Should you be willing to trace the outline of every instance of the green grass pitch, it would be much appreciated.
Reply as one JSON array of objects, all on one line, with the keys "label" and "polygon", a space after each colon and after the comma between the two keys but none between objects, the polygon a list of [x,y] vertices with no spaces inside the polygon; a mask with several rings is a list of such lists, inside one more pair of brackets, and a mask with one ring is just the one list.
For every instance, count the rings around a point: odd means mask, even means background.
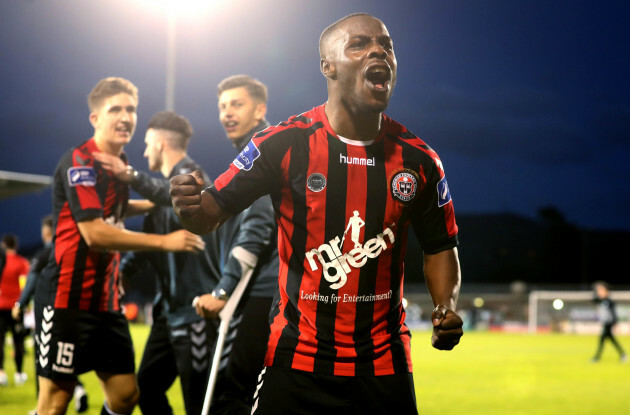
[{"label": "green grass pitch", "polygon": [[[588,362],[596,347],[596,337],[554,334],[537,335],[472,332],[466,333],[458,347],[449,353],[431,349],[429,332],[414,332],[412,347],[415,383],[419,409],[421,415],[559,415],[617,415],[630,414],[630,364],[621,364],[613,347],[607,343],[601,362],[594,364]],[[12,384],[14,366],[11,357],[12,350],[8,347],[5,356],[5,365],[10,381],[9,387],[0,387],[0,413],[8,415],[24,415],[35,406],[32,349],[28,353],[24,365],[30,378],[24,386],[16,387]],[[82,376],[90,395],[90,409],[86,414],[99,415],[103,396],[93,372]],[[148,333],[148,326],[132,325],[132,332],[139,361]],[[185,415],[178,382],[169,390],[169,398],[176,414]],[[630,352],[630,337],[622,336],[620,340],[625,349]],[[75,413],[72,404],[67,414]],[[137,408],[133,414],[141,414]]]}]

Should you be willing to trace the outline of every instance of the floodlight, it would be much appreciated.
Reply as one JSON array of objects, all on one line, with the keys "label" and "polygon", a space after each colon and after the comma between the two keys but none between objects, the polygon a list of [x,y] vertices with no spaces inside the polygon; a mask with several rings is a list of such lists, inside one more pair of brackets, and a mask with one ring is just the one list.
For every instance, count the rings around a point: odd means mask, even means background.
[{"label": "floodlight", "polygon": [[216,11],[219,3],[227,3],[222,0],[208,1],[210,0],[142,0],[148,5],[146,6],[164,13],[167,19],[166,62],[166,77],[165,110],[174,110],[175,104],[175,97],[176,37],[176,32],[177,20],[189,20],[194,17],[204,16],[209,15],[211,10]]},{"label": "floodlight", "polygon": [[151,0],[151,6],[165,10],[168,13],[174,13],[180,16],[185,15],[193,16],[207,11],[216,6],[216,1],[200,0]]}]

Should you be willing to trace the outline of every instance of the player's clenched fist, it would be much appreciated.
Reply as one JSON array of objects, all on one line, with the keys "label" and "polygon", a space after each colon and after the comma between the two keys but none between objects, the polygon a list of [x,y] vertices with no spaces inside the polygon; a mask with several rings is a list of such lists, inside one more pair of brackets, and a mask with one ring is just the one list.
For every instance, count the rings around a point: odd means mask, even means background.
[{"label": "player's clenched fist", "polygon": [[204,187],[204,181],[200,171],[196,170],[190,174],[174,176],[170,181],[170,194],[175,213],[182,219],[191,218],[197,215],[201,207],[201,192]]},{"label": "player's clenched fist", "polygon": [[434,347],[440,350],[451,350],[458,344],[463,333],[463,320],[454,312],[443,305],[439,305],[432,311],[433,334],[431,339],[433,347]]}]

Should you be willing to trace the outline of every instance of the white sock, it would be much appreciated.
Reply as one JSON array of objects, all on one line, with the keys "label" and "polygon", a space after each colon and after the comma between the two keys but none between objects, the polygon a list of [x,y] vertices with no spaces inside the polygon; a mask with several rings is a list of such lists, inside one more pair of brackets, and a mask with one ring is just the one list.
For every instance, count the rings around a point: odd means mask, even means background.
[{"label": "white sock", "polygon": [[123,414],[117,413],[111,410],[108,406],[107,402],[105,401],[103,405],[103,408],[107,414],[112,415],[126,415],[128,414]]}]

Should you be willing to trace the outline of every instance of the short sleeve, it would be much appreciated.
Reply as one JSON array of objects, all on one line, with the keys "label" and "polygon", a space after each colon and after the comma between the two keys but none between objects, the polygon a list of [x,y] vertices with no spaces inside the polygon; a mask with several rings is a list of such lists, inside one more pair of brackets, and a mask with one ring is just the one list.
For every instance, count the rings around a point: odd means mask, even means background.
[{"label": "short sleeve", "polygon": [[58,170],[59,180],[64,191],[72,215],[77,222],[97,217],[101,217],[103,213],[103,206],[97,191],[98,181],[97,172],[94,165],[94,160],[92,157],[75,150],[70,156],[63,159]]},{"label": "short sleeve", "polygon": [[263,195],[272,193],[279,187],[281,175],[283,159],[287,152],[289,147],[287,136],[288,132],[276,133],[265,131],[255,136],[247,145],[230,165],[227,171],[218,177],[213,186],[206,189],[214,198],[222,210],[233,214],[237,214],[249,206]]},{"label": "short sleeve", "polygon": [[424,177],[426,181],[419,198],[411,205],[411,223],[424,252],[428,254],[434,254],[454,247],[458,245],[457,233],[458,229],[455,219],[452,199],[444,171],[439,158],[431,158],[429,162],[422,166]]}]

